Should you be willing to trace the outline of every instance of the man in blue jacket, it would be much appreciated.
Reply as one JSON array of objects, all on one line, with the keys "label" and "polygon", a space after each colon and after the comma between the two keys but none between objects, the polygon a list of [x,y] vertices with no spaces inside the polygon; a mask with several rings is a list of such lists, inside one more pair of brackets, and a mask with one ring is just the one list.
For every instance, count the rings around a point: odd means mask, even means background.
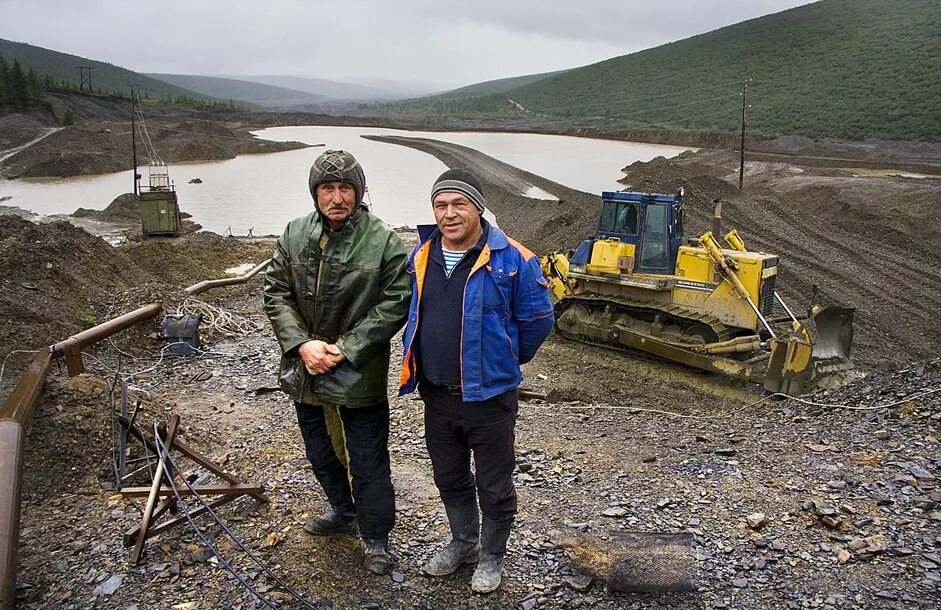
[{"label": "man in blue jacket", "polygon": [[[452,169],[438,177],[431,194],[437,229],[412,252],[407,269],[412,276],[413,291],[404,339],[404,358],[399,395],[411,392],[417,387],[425,405],[425,438],[438,488],[448,517],[453,540],[421,568],[429,576],[452,574],[461,564],[479,562],[472,579],[472,591],[488,594],[500,585],[507,541],[518,506],[513,480],[517,389],[522,379],[520,364],[530,361],[550,332],[555,318],[537,256],[482,218],[486,203],[479,180],[466,169]],[[470,459],[473,452],[476,473],[471,472]],[[482,521],[478,517],[478,497]]]}]

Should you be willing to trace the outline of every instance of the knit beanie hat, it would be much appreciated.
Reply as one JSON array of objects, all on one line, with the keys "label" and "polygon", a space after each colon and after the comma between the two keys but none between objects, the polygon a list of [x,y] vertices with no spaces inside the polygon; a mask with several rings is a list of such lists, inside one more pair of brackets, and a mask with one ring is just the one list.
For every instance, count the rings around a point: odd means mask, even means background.
[{"label": "knit beanie hat", "polygon": [[310,169],[309,180],[309,189],[316,203],[317,198],[316,191],[317,185],[327,182],[341,182],[353,184],[356,194],[356,205],[362,204],[366,185],[365,175],[361,166],[354,156],[347,151],[339,150],[327,150],[316,158]]},{"label": "knit beanie hat", "polygon": [[455,192],[463,195],[474,204],[480,214],[484,214],[486,203],[480,183],[476,177],[468,170],[461,168],[455,168],[446,171],[438,177],[432,189],[431,200],[433,201],[438,194],[444,192]]}]

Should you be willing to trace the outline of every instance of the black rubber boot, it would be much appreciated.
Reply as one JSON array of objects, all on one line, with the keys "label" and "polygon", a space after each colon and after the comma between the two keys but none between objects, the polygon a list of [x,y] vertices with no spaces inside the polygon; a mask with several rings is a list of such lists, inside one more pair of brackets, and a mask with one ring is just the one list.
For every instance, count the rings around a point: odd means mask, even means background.
[{"label": "black rubber boot", "polygon": [[493,521],[485,516],[482,521],[481,538],[482,551],[478,565],[472,577],[471,586],[473,593],[489,593],[497,589],[501,583],[508,537],[513,523],[513,518],[503,521]]},{"label": "black rubber boot", "polygon": [[338,534],[354,534],[356,531],[356,514],[355,510],[341,510],[332,506],[323,514],[309,519],[303,526],[305,531],[310,534],[320,536]]},{"label": "black rubber boot", "polygon": [[363,539],[363,544],[366,568],[371,572],[378,575],[386,575],[391,571],[393,560],[388,548],[388,538],[380,539]]},{"label": "black rubber boot", "polygon": [[452,537],[451,541],[420,569],[428,576],[444,576],[455,572],[462,564],[475,563],[480,558],[481,547],[479,543],[480,526],[477,505],[476,502],[464,505],[445,505],[445,509],[449,522]]}]

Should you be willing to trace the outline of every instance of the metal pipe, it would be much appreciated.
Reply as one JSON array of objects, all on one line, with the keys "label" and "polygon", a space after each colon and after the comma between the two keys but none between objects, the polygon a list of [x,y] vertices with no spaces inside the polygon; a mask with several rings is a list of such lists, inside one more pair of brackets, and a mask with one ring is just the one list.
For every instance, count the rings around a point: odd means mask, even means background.
[{"label": "metal pipe", "polygon": [[767,351],[763,353],[749,359],[742,361],[746,364],[753,364],[765,360],[769,359],[771,355],[771,351]]},{"label": "metal pipe", "polygon": [[154,317],[162,311],[162,304],[154,303],[139,308],[74,335],[63,341],[57,343],[52,346],[53,352],[58,355],[65,355],[68,350],[75,347],[81,349],[128,328],[146,319]]},{"label": "metal pipe", "polygon": [[745,336],[733,338],[725,341],[709,343],[697,347],[697,351],[702,351],[721,347],[737,345],[744,343],[760,342],[760,337],[756,335],[749,336]]},{"label": "metal pipe", "polygon": [[774,292],[774,297],[778,302],[784,309],[790,318],[793,322],[797,322],[798,320],[783,300],[775,290]]},{"label": "metal pipe", "polygon": [[751,342],[741,343],[707,348],[704,353],[712,354],[735,353],[745,353],[760,350],[762,347],[762,343],[758,340]]},{"label": "metal pipe", "polygon": [[[152,303],[72,336],[49,347],[42,348],[21,377],[17,385],[0,409],[0,570],[0,610],[13,610],[15,606],[15,594],[21,501],[22,471],[24,432],[30,422],[54,355],[65,356],[71,376],[82,372],[81,349],[145,320],[154,317],[162,311],[161,303]],[[197,294],[211,288],[247,282],[269,264],[270,258],[240,277],[200,282],[184,290],[188,294]]]},{"label": "metal pipe", "polygon": [[2,574],[0,581],[0,610],[10,610],[14,609],[17,566],[21,502],[22,470],[24,431],[30,422],[51,362],[50,348],[43,348],[33,360],[0,410],[0,567]]},{"label": "metal pipe", "polygon": [[203,281],[187,288],[183,292],[189,295],[199,294],[212,288],[244,283],[266,268],[272,259],[267,259],[256,266],[245,274],[237,277]]},{"label": "metal pipe", "polygon": [[9,610],[14,609],[19,537],[21,482],[20,474],[22,463],[23,425],[15,420],[0,420],[0,565],[3,571],[0,587],[0,609]]}]

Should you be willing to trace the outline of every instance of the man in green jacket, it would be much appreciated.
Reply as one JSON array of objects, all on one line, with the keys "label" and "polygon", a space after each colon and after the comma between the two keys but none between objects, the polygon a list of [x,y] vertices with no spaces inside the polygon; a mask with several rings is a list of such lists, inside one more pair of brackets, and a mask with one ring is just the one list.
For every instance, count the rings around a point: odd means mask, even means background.
[{"label": "man in green jacket", "polygon": [[317,157],[310,170],[309,185],[316,210],[289,223],[281,236],[265,276],[264,304],[282,351],[279,385],[294,401],[307,456],[330,504],[329,510],[305,523],[305,530],[314,535],[352,532],[358,523],[368,570],[381,575],[392,569],[387,540],[394,523],[395,508],[388,447],[389,415],[387,384],[391,339],[405,322],[411,294],[410,280],[405,270],[407,252],[400,238],[364,205],[365,175],[357,160],[349,152],[330,150]]}]

